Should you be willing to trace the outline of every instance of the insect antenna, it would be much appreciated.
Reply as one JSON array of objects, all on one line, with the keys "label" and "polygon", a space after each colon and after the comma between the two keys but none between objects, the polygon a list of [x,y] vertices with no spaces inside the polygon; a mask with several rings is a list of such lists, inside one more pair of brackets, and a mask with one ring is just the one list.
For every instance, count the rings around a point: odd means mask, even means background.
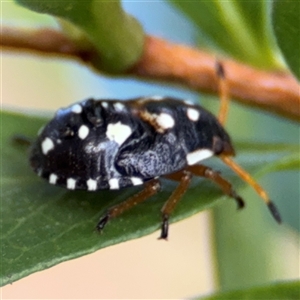
[{"label": "insect antenna", "polygon": [[225,69],[223,65],[220,61],[216,61],[216,74],[218,79],[219,93],[220,103],[220,107],[218,117],[219,122],[223,125],[225,124],[227,118],[229,106],[229,84],[227,78],[226,79]]},{"label": "insect antenna", "polygon": [[[257,193],[267,205],[272,215],[277,222],[281,224],[281,218],[278,210],[275,205],[270,199],[266,191],[257,183],[255,179],[240,166],[230,157],[227,155],[220,155],[220,157],[224,163],[232,169],[242,179],[255,189]],[[218,118],[219,122],[224,125],[227,117],[230,99],[229,94],[229,86],[228,81],[226,77],[225,69],[223,65],[220,61],[216,61],[216,72],[218,79],[220,103],[220,108]]]}]

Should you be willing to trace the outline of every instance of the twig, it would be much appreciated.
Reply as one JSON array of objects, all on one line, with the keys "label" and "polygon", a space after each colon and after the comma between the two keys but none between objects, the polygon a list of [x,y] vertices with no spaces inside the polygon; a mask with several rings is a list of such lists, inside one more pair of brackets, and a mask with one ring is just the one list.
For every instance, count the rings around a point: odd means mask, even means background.
[{"label": "twig", "polygon": [[[148,37],[144,50],[144,54],[132,71],[133,74],[150,78],[173,80],[185,84],[194,89],[203,91],[217,93],[216,62],[217,57],[211,54],[181,45],[172,44],[166,41],[152,37]],[[227,59],[223,59],[222,63],[226,72],[226,78],[229,85],[229,93],[233,99],[237,100],[251,106],[255,106],[284,116],[299,121],[300,113],[300,85],[292,75],[288,73],[269,72],[256,69],[252,67]]]},{"label": "twig", "polygon": [[66,36],[61,32],[56,30],[46,28],[40,29],[29,29],[9,27],[3,26],[1,32],[0,41],[0,45],[8,50],[13,51],[18,51],[22,52],[26,51],[33,52],[39,54],[65,56],[74,59],[79,59],[84,61],[88,61],[89,53],[94,54],[94,51],[91,49],[84,49],[80,48],[76,43]]},{"label": "twig", "polygon": [[[174,81],[185,85],[193,89],[213,93],[217,93],[217,81],[215,72],[216,56],[209,53],[191,48],[187,46],[174,44],[155,37],[148,36],[145,43],[144,52],[141,58],[134,67],[125,73],[134,76],[149,78],[149,79]],[[253,107],[254,106],[300,122],[300,86],[296,79],[289,73],[283,73],[259,70],[254,68],[229,59],[222,59],[222,63],[226,70],[226,77],[229,84],[229,92],[233,99]],[[91,62],[95,55],[94,49],[81,49],[71,40],[60,32],[50,29],[25,30],[18,28],[12,28],[3,26],[1,33],[1,46],[13,51],[26,51],[63,56],[78,59],[85,62]]]}]

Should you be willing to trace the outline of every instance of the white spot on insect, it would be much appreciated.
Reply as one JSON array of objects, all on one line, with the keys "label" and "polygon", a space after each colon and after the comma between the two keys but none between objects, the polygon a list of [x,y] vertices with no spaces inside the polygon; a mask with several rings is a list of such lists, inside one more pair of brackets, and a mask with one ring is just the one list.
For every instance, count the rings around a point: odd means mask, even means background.
[{"label": "white spot on insect", "polygon": [[171,128],[175,126],[175,121],[173,117],[169,114],[165,113],[156,114],[154,113],[150,113],[150,112],[146,110],[143,110],[139,111],[139,116],[143,121],[147,122],[152,126],[154,127],[156,131],[160,133],[164,133],[166,130]]},{"label": "white spot on insect", "polygon": [[169,129],[174,127],[175,123],[175,121],[172,116],[166,113],[160,113],[159,115],[155,116],[154,115],[157,125],[164,130]]},{"label": "white spot on insect", "polygon": [[102,107],[104,108],[108,108],[108,103],[106,102],[101,102]]},{"label": "white spot on insect", "polygon": [[194,103],[190,100],[184,100],[184,103],[187,105],[194,105]]},{"label": "white spot on insect", "polygon": [[127,125],[123,124],[119,121],[118,123],[112,124],[108,124],[106,132],[106,136],[111,140],[114,141],[120,145],[124,143],[126,139],[130,136],[132,132],[131,128]]},{"label": "white spot on insect", "polygon": [[71,110],[73,113],[80,114],[82,111],[82,106],[79,104],[74,104],[71,108]]},{"label": "white spot on insect", "polygon": [[57,144],[61,144],[62,143],[61,139],[57,139],[56,142]]},{"label": "white spot on insect", "polygon": [[119,189],[119,179],[117,178],[113,178],[109,180],[109,183],[110,189]]},{"label": "white spot on insect", "polygon": [[43,154],[46,155],[50,150],[54,149],[54,145],[53,141],[49,138],[48,137],[44,139],[41,145]]},{"label": "white spot on insect", "polygon": [[125,107],[125,105],[119,102],[118,102],[114,104],[114,108],[118,111],[122,111]]},{"label": "white spot on insect", "polygon": [[155,95],[151,97],[149,97],[149,100],[160,101],[165,99],[165,97],[156,95]]},{"label": "white spot on insect", "polygon": [[136,177],[132,177],[129,179],[133,182],[132,183],[134,186],[143,184],[143,182],[140,178]]},{"label": "white spot on insect", "polygon": [[187,110],[187,114],[188,118],[192,121],[196,121],[195,122],[199,120],[200,114],[200,112],[196,109],[192,108],[188,108]]},{"label": "white spot on insect", "polygon": [[84,140],[88,135],[89,133],[89,129],[86,125],[82,125],[79,129],[78,131],[78,135],[80,139]]},{"label": "white spot on insect", "polygon": [[188,165],[193,165],[199,162],[200,161],[210,157],[214,155],[213,151],[212,151],[208,149],[201,149],[194,151],[186,155],[188,156],[186,157]]},{"label": "white spot on insect", "polygon": [[67,189],[69,189],[74,190],[76,185],[76,180],[72,178],[68,178],[67,181]]},{"label": "white spot on insect", "polygon": [[143,97],[138,99],[138,102],[143,103],[143,102],[156,101],[161,101],[165,99],[166,98],[162,96],[154,95],[155,96]]},{"label": "white spot on insect", "polygon": [[58,177],[56,174],[52,173],[53,174],[50,174],[49,178],[49,182],[50,184],[54,184],[55,185],[57,181]]},{"label": "white spot on insect", "polygon": [[97,181],[92,179],[88,179],[86,183],[87,183],[87,187],[89,191],[93,191],[97,189]]}]

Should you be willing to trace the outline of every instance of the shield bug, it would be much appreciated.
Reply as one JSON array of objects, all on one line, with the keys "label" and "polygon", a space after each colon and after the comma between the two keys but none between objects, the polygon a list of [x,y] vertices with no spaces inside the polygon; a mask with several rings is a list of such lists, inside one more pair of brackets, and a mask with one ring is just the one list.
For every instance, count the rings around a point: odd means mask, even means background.
[{"label": "shield bug", "polygon": [[114,190],[132,186],[145,185],[142,190],[125,201],[109,209],[100,220],[97,225],[97,230],[101,231],[109,220],[119,215],[124,211],[157,193],[160,188],[160,176],[179,182],[177,187],[166,202],[162,210],[162,221],[160,238],[166,239],[168,235],[168,225],[169,217],[175,206],[187,189],[193,176],[199,176],[207,178],[214,182],[222,189],[224,193],[236,200],[239,208],[244,207],[244,201],[234,190],[231,184],[217,172],[199,163],[212,156],[217,156],[255,189],[268,206],[275,219],[280,223],[280,217],[275,206],[269,199],[266,193],[251,176],[230,158],[235,154],[233,146],[229,136],[222,125],[225,121],[228,105],[228,96],[226,79],[222,65],[218,63],[216,67],[220,85],[221,107],[218,119],[201,106],[169,97],[143,97],[125,101],[113,100],[99,100],[89,99],[57,111],[56,115],[41,131],[37,139],[31,148],[30,159],[31,166],[38,175],[47,180],[52,184],[64,187],[70,190],[80,189],[91,191],[106,189]]}]

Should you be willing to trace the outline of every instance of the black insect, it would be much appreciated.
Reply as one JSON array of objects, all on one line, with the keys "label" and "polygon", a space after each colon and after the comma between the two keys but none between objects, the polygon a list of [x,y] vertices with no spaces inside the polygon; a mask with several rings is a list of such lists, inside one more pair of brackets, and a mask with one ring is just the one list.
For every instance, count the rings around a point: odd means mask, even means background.
[{"label": "black insect", "polygon": [[47,180],[52,184],[64,187],[71,190],[78,189],[93,191],[104,189],[118,189],[130,186],[144,185],[144,189],[126,201],[111,208],[100,220],[97,226],[97,230],[102,230],[109,219],[115,217],[134,205],[145,200],[159,191],[160,187],[159,177],[165,177],[179,182],[178,186],[167,201],[162,210],[162,229],[160,238],[166,239],[168,235],[168,222],[169,216],[176,204],[187,189],[193,175],[205,177],[218,184],[224,193],[235,199],[240,207],[245,206],[242,198],[236,194],[232,188],[231,184],[210,168],[199,164],[203,160],[212,156],[218,156],[256,189],[268,205],[276,220],[280,221],[279,213],[259,185],[229,157],[234,156],[234,150],[230,138],[216,117],[200,106],[179,99],[159,97],[146,97],[126,101],[112,100],[97,100],[89,99],[58,111],[55,116],[41,131],[36,141],[31,147],[30,162],[32,167],[39,176]]}]

